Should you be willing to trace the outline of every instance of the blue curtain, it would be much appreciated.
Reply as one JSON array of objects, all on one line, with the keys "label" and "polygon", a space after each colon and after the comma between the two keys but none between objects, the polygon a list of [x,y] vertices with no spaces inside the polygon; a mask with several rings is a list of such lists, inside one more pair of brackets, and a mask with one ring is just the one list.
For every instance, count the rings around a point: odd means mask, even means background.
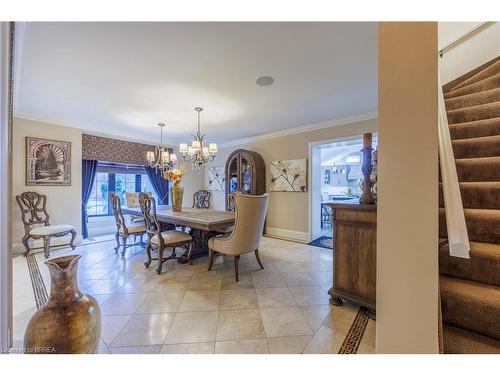
[{"label": "blue curtain", "polygon": [[159,202],[156,204],[163,205],[168,205],[169,201],[169,182],[163,178],[162,173],[155,168],[152,168],[146,165],[145,169],[148,176],[158,198]]},{"label": "blue curtain", "polygon": [[87,225],[88,219],[86,210],[86,206],[90,197],[97,168],[98,161],[94,160],[82,160],[82,235],[84,239],[88,237],[88,230]]}]

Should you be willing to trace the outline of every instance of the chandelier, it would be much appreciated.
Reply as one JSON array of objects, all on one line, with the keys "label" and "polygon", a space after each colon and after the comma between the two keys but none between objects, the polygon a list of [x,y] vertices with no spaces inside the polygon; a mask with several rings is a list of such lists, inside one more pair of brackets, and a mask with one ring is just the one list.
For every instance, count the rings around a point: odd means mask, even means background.
[{"label": "chandelier", "polygon": [[177,159],[177,155],[173,153],[169,153],[167,149],[163,147],[163,127],[165,127],[165,123],[159,123],[158,125],[160,128],[160,146],[156,146],[154,151],[147,151],[146,158],[150,167],[159,170],[163,173],[168,170],[172,169]]},{"label": "chandelier", "polygon": [[206,136],[201,134],[200,127],[200,113],[204,109],[200,107],[196,107],[195,110],[198,115],[198,129],[196,134],[192,135],[193,139],[190,146],[188,148],[188,144],[182,142],[179,146],[179,151],[184,161],[192,163],[194,168],[202,169],[209,161],[213,161],[217,152],[217,146],[215,143],[211,143],[206,146]]}]

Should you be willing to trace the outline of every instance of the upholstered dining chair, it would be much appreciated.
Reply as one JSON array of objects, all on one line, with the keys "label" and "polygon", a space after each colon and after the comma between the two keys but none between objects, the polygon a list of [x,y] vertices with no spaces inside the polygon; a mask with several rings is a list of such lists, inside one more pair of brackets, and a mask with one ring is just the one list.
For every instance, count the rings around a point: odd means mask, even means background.
[{"label": "upholstered dining chair", "polygon": [[[188,262],[192,265],[191,255],[193,243],[191,235],[181,231],[173,230],[162,231],[162,227],[157,217],[155,199],[144,193],[139,193],[139,203],[143,216],[148,240],[146,244],[146,252],[148,259],[144,264],[147,269],[153,260],[158,260],[158,265],[156,270],[159,275],[162,270],[163,263],[171,259],[177,259],[181,256],[177,256],[176,249],[183,246],[188,252],[187,257]],[[163,256],[165,250],[170,247],[172,250],[172,254],[165,258]],[[157,252],[157,258],[151,258],[151,250]]]},{"label": "upholstered dining chair", "polygon": [[[124,215],[122,214],[120,198],[119,196],[112,192],[109,192],[109,198],[114,215],[117,229],[115,235],[117,246],[114,248],[116,253],[117,253],[120,246],[124,247],[121,254],[124,255],[128,247],[139,245],[144,245],[143,236],[146,232],[144,221],[134,222],[127,224]],[[130,243],[132,244],[127,244],[127,240],[130,235],[134,235],[134,241],[136,241],[137,237],[140,236],[140,242]],[[122,238],[122,245],[120,245],[120,238]]]},{"label": "upholstered dining chair", "polygon": [[25,234],[21,240],[25,248],[25,256],[29,254],[29,238],[36,239],[43,239],[44,253],[45,258],[50,257],[50,239],[53,237],[62,237],[71,234],[71,239],[69,244],[74,250],[74,241],[76,237],[76,232],[73,226],[69,225],[50,225],[49,220],[49,214],[46,208],[47,200],[47,196],[36,192],[28,191],[16,196],[16,200],[21,210],[22,219],[25,230]]},{"label": "upholstered dining chair", "polygon": [[201,190],[196,192],[195,192],[193,196],[193,203],[192,208],[206,209],[210,209],[210,204],[211,194],[209,191],[205,190]]},{"label": "upholstered dining chair", "polygon": [[[128,208],[134,208],[139,207],[139,193],[137,192],[126,192],[125,195],[125,200]],[[129,214],[130,220],[133,223],[139,222],[143,222],[143,217],[140,215],[135,215]],[[150,196],[152,196],[152,192],[144,192]]]},{"label": "upholstered dining chair", "polygon": [[214,252],[230,255],[234,255],[234,269],[236,282],[239,282],[239,272],[238,268],[240,255],[250,252],[254,252],[259,266],[263,269],[265,269],[260,259],[258,250],[263,231],[269,200],[269,196],[267,193],[260,196],[247,195],[239,193],[235,193],[234,199],[236,215],[234,229],[230,235],[219,236],[210,238],[208,242],[209,252],[209,261],[208,270],[211,271],[214,261]]}]

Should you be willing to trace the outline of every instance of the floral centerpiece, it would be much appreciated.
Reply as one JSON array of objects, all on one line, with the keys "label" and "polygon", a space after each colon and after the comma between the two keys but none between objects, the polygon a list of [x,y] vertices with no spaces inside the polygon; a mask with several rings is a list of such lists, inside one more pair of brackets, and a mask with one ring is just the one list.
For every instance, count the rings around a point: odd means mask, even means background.
[{"label": "floral centerpiece", "polygon": [[186,172],[185,166],[181,166],[181,167],[165,171],[163,177],[174,184],[170,189],[171,198],[172,210],[176,212],[181,212],[182,208],[183,192],[184,189],[180,185],[182,178]]}]

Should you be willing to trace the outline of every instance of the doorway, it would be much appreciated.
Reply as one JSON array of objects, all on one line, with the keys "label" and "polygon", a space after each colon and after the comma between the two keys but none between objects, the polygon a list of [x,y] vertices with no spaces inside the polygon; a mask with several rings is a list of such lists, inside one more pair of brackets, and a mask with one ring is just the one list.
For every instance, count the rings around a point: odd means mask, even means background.
[{"label": "doorway", "polygon": [[[352,137],[315,143],[310,144],[311,176],[310,213],[311,241],[323,238],[332,238],[333,229],[332,212],[329,203],[357,203],[362,192],[360,182],[363,177],[361,169],[362,163],[362,152],[363,144],[362,135]],[[377,138],[374,134],[372,148],[377,149]]]}]

